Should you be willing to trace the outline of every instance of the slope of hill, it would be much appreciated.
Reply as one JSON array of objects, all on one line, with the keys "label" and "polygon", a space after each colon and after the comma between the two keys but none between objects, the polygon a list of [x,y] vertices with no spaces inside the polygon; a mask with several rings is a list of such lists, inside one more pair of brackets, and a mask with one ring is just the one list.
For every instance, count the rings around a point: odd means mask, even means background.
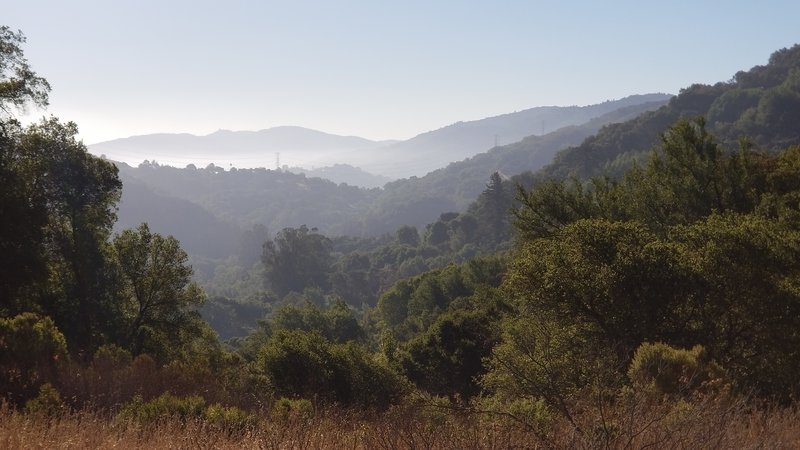
[{"label": "slope of hill", "polygon": [[237,226],[221,220],[201,206],[186,200],[156,193],[142,182],[129,177],[123,177],[124,187],[121,200],[119,204],[118,219],[114,227],[116,231],[135,227],[146,221],[154,232],[178,237],[184,250],[192,255],[208,258],[222,258],[231,255],[236,249],[241,231]]},{"label": "slope of hill", "polygon": [[360,168],[347,164],[335,164],[331,166],[319,168],[308,169],[297,167],[291,167],[286,170],[295,173],[300,173],[310,177],[315,177],[325,179],[337,183],[345,183],[354,186],[369,188],[375,188],[382,187],[393,179],[367,172]]},{"label": "slope of hill", "polygon": [[[527,171],[536,171],[552,161],[554,155],[560,150],[566,147],[579,144],[607,124],[627,121],[645,112],[654,110],[666,103],[664,100],[623,107],[593,119],[582,125],[565,127],[542,136],[529,136],[518,142],[494,148],[487,152],[481,153],[463,161],[451,163],[447,167],[431,172],[424,177],[399,180],[386,185],[375,209],[376,213],[389,212],[402,221],[403,216],[409,216],[405,202],[413,198],[440,198],[441,203],[451,205],[452,210],[462,210],[478,197],[485,188],[491,174],[496,171],[508,177]],[[370,218],[366,219],[376,226],[399,226],[405,224],[381,218]],[[420,226],[431,222],[438,216],[439,212],[431,212],[431,215],[421,216],[422,222],[413,224]]]},{"label": "slope of hill", "polygon": [[[124,164],[118,165],[124,186],[143,184],[156,194],[183,199],[203,208],[218,219],[240,228],[246,228],[258,223],[265,225],[274,232],[286,227],[306,224],[332,234],[347,234],[353,232],[353,220],[364,213],[377,195],[379,190],[370,190],[336,183],[318,178],[308,178],[302,174],[263,169],[234,169],[226,171],[216,166],[182,169],[150,163],[138,165],[137,169]],[[126,215],[129,205],[143,205],[147,202],[131,198],[120,205],[120,216]],[[180,238],[185,231],[178,228],[168,233]],[[175,213],[166,210],[164,214]]]},{"label": "slope of hill", "polygon": [[[273,232],[306,224],[330,235],[376,235],[393,232],[402,225],[426,226],[444,212],[462,210],[480,194],[492,172],[500,171],[509,176],[527,170],[535,170],[546,164],[559,149],[577,144],[607,123],[624,120],[656,107],[664,101],[656,101],[619,108],[578,126],[566,127],[543,136],[531,136],[520,142],[497,148],[431,173],[425,177],[406,179],[387,184],[384,189],[365,189],[291,172],[260,169],[223,169],[212,164],[202,169],[191,166],[181,169],[154,163],[144,163],[135,168],[119,163],[121,177],[126,187],[126,193],[120,206],[120,222],[123,227],[137,226],[131,218],[150,222],[155,231],[175,236],[184,243],[192,255],[215,258],[232,254],[241,229],[260,223]],[[361,170],[350,166],[338,165],[326,170],[307,172],[335,178],[339,175],[352,180],[361,176],[363,185],[369,183]],[[187,218],[203,231],[191,232]]]},{"label": "slope of hill", "polygon": [[456,123],[374,151],[374,157],[357,164],[366,170],[396,178],[424,175],[431,171],[441,168],[454,161],[459,161],[491,148],[497,142],[506,144],[516,142],[530,135],[542,135],[564,127],[583,124],[592,119],[620,108],[653,102],[669,100],[670,96],[666,94],[647,94],[645,95],[634,95],[618,100],[587,106],[545,106],[478,120]]},{"label": "slope of hill", "polygon": [[[484,119],[457,123],[419,135],[406,141],[375,141],[353,136],[340,136],[299,127],[284,126],[257,131],[235,131],[221,130],[205,136],[186,134],[156,134],[137,136],[98,143],[88,146],[92,153],[135,165],[145,160],[181,167],[191,164],[202,167],[211,164],[223,167],[247,168],[289,166],[306,168],[346,164],[360,168],[370,173],[393,178],[420,176],[445,166],[451,162],[463,160],[489,148],[496,142],[511,143],[530,135],[547,133],[563,127],[582,124],[594,118],[623,107],[664,100],[670,97],[665,94],[632,95],[623,99],[593,105],[561,107],[556,106],[538,107]],[[342,181],[355,184],[352,179]]]},{"label": "slope of hill", "polygon": [[684,89],[664,107],[626,122],[607,126],[579,145],[560,152],[552,164],[543,170],[542,176],[549,177],[576,176],[582,178],[603,173],[615,175],[620,173],[635,159],[658,143],[660,134],[670,125],[680,118],[705,116],[710,130],[719,141],[730,148],[735,148],[741,136],[747,136],[756,145],[766,150],[782,149],[790,145],[800,144],[800,44],[791,48],[780,50],[772,54],[767,65],[754,67],[748,71],[739,71],[731,81],[708,85],[697,84]]}]

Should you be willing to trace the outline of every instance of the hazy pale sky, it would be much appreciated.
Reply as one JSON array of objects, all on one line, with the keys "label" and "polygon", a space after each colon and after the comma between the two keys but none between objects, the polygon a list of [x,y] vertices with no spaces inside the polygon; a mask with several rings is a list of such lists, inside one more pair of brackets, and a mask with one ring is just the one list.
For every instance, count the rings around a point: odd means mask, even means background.
[{"label": "hazy pale sky", "polygon": [[735,72],[765,63],[772,52],[800,41],[800,2],[796,1],[503,1],[380,1],[376,0],[278,1],[24,0],[4,5],[2,23],[26,33],[25,52],[35,71],[52,83],[51,106],[47,111],[33,111],[33,117],[49,114],[77,122],[86,144],[133,135],[160,132],[210,133],[218,129],[257,130],[282,125],[298,125],[333,133],[380,139],[402,139],[461,120],[471,120],[543,105],[586,105],[638,93],[674,92],[695,82],[710,83],[730,79]]}]

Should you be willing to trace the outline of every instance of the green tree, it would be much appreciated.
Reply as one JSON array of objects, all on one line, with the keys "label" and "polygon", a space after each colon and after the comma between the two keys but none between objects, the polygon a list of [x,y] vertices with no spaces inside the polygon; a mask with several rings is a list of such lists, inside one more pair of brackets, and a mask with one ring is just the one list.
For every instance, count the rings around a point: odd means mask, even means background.
[{"label": "green tree", "polygon": [[31,309],[30,298],[19,293],[20,288],[43,282],[46,277],[46,261],[44,255],[44,228],[48,220],[48,214],[46,205],[37,194],[23,170],[31,162],[20,154],[18,146],[21,129],[15,124],[3,123],[0,133],[0,185],[4,188],[0,189],[0,229],[0,296],[4,301],[0,308],[4,316]]},{"label": "green tree", "polygon": [[680,268],[677,250],[659,240],[657,236],[640,224],[633,222],[611,222],[604,220],[580,220],[565,227],[551,239],[539,239],[524,243],[518,251],[506,278],[505,288],[517,301],[521,312],[536,310],[548,311],[551,315],[569,317],[592,324],[600,333],[597,337],[610,346],[616,346],[625,354],[632,351],[645,339],[676,339],[686,331],[684,318],[677,315],[683,302],[696,282],[689,271]]},{"label": "green tree", "polygon": [[326,237],[318,233],[316,227],[310,230],[304,225],[299,228],[286,228],[276,235],[275,239],[264,244],[262,258],[266,271],[267,281],[277,295],[282,297],[291,292],[301,292],[306,288],[327,288],[332,265],[331,248],[331,241]]},{"label": "green tree", "polygon": [[484,373],[483,359],[489,356],[490,352],[497,340],[495,325],[491,317],[497,311],[454,309],[439,316],[425,332],[408,342],[399,362],[405,374],[419,387],[435,395],[459,396],[469,398],[479,393],[478,377]]},{"label": "green tree", "polygon": [[[736,385],[762,396],[786,400],[800,394],[800,384],[796,376],[796,368],[800,363],[800,355],[796,349],[800,347],[800,233],[795,225],[754,215],[728,213],[713,215],[694,224],[673,229],[671,235],[679,250],[681,263],[700,281],[685,299],[681,309],[688,314],[687,321],[693,324],[694,334],[690,339],[706,348],[710,356],[727,369]],[[664,340],[667,344],[676,345],[676,340]],[[679,346],[690,347],[685,342]]]},{"label": "green tree", "polygon": [[302,306],[288,305],[282,307],[275,312],[268,322],[268,330],[273,332],[279,330],[313,332],[318,333],[331,342],[343,343],[349,341],[363,339],[364,333],[353,312],[343,300],[336,300],[330,307],[323,309],[309,302]]},{"label": "green tree", "polygon": [[45,79],[36,75],[29,65],[21,47],[27,41],[21,31],[14,32],[7,26],[0,26],[0,119],[4,119],[12,115],[12,108],[23,109],[29,102],[42,107],[48,106],[50,86]]},{"label": "green tree", "polygon": [[357,307],[364,305],[374,305],[379,287],[379,280],[374,274],[372,264],[368,255],[360,252],[352,252],[341,257],[334,266],[330,278],[331,290],[350,304]]},{"label": "green tree", "polygon": [[499,242],[505,235],[505,228],[508,205],[506,198],[505,188],[503,184],[501,176],[497,171],[491,174],[490,180],[481,196],[484,200],[486,210],[489,215],[489,223],[491,224],[492,236]]},{"label": "green tree", "polygon": [[19,158],[17,168],[28,186],[30,203],[47,211],[47,222],[42,229],[42,241],[29,243],[39,247],[41,258],[47,262],[49,273],[58,275],[48,277],[44,286],[33,294],[34,302],[48,315],[53,318],[64,333],[72,349],[85,351],[89,354],[115,330],[114,318],[118,315],[115,298],[116,286],[108,243],[112,225],[116,219],[115,206],[120,197],[121,185],[116,167],[109,162],[90,155],[83,143],[77,140],[77,126],[73,123],[64,124],[52,118],[30,127],[21,134],[15,149]]},{"label": "green tree", "polygon": [[13,110],[22,108],[31,103],[42,108],[48,105],[49,84],[33,72],[24,56],[22,48],[26,37],[20,32],[14,32],[4,25],[0,29],[0,187],[0,217],[5,219],[0,221],[0,298],[5,299],[0,309],[7,315],[31,308],[16,294],[19,288],[41,281],[46,275],[46,265],[42,253],[43,229],[47,221],[46,203],[42,202],[28,176],[32,160],[18,149],[23,128],[13,117]]},{"label": "green tree", "polygon": [[398,244],[402,244],[409,245],[413,247],[417,247],[420,243],[420,239],[418,231],[416,227],[408,225],[404,225],[397,229],[396,234],[396,240]]},{"label": "green tree", "polygon": [[384,408],[399,397],[402,391],[402,384],[398,376],[385,365],[376,361],[359,345],[353,342],[342,344],[332,343],[316,332],[288,331],[282,330],[274,334],[262,348],[259,354],[259,364],[274,386],[278,395],[288,397],[314,398],[327,403],[337,403],[344,406],[354,406]]},{"label": "green tree", "polygon": [[426,243],[432,246],[438,246],[444,244],[449,238],[449,228],[447,224],[440,219],[432,224],[428,225],[428,230],[426,238]]},{"label": "green tree", "polygon": [[127,321],[124,344],[134,354],[146,352],[163,358],[171,354],[198,328],[196,307],[204,301],[204,293],[191,279],[193,270],[187,263],[187,254],[181,249],[178,241],[172,236],[166,237],[150,232],[149,227],[144,223],[134,230],[126,230],[114,238],[113,243],[125,282],[124,298]]},{"label": "green tree", "polygon": [[114,207],[120,196],[121,185],[115,165],[89,155],[83,143],[76,139],[77,127],[72,123],[62,123],[51,117],[23,130],[11,112],[29,105],[47,106],[49,83],[32,71],[20,48],[25,39],[21,32],[13,32],[7,27],[0,27],[0,182],[4,186],[0,196],[0,214],[4,218],[0,226],[0,295],[4,300],[2,309],[8,314],[37,310],[51,317],[66,336],[71,349],[89,354],[113,332],[115,325],[114,276],[110,261],[107,240],[115,218]]}]

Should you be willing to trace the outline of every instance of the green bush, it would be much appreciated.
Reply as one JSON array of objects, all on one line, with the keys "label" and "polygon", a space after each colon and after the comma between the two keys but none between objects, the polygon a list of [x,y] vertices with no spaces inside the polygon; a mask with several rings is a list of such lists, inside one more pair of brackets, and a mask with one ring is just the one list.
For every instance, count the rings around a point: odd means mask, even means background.
[{"label": "green bush", "polygon": [[55,417],[65,410],[65,406],[58,391],[50,383],[46,383],[40,386],[37,397],[27,401],[25,405],[25,412],[29,414],[50,416]]},{"label": "green bush", "polygon": [[207,406],[205,400],[199,396],[191,396],[181,397],[175,396],[170,393],[165,393],[155,399],[145,402],[139,395],[122,408],[117,416],[120,421],[132,421],[144,424],[151,424],[166,419],[178,419],[184,423],[191,420],[201,420],[210,425],[228,432],[240,432],[254,427],[257,423],[256,417],[252,414],[239,408],[230,406],[224,406],[218,403]]},{"label": "green bush", "polygon": [[728,385],[725,373],[719,365],[709,359],[705,350],[702,346],[698,345],[689,350],[676,348],[660,342],[654,343],[645,342],[637,349],[628,370],[628,376],[635,387],[668,395],[687,395],[698,392],[713,393],[719,393],[724,387]]},{"label": "green bush", "polygon": [[124,349],[113,344],[107,344],[98,348],[94,355],[90,366],[99,373],[110,373],[114,371],[128,369],[131,364],[133,359],[131,353]]},{"label": "green bush", "polygon": [[123,406],[117,417],[122,420],[130,420],[146,424],[155,422],[165,418],[177,418],[184,422],[191,419],[203,417],[206,408],[205,401],[202,397],[198,396],[177,397],[167,392],[152,400],[145,402],[141,396],[137,396],[130,402]]},{"label": "green bush", "polygon": [[362,346],[352,341],[345,344],[332,343],[316,332],[288,331],[280,330],[262,347],[259,357],[259,365],[272,383],[277,395],[287,397],[316,398],[324,402],[348,406],[358,405],[364,407],[385,408],[401,395],[403,385],[399,377],[389,367],[373,358]]},{"label": "green bush", "polygon": [[236,407],[227,407],[220,404],[212,404],[206,408],[203,417],[206,422],[212,425],[229,432],[238,432],[253,428],[257,424],[256,416]]},{"label": "green bush", "polygon": [[271,417],[275,419],[284,421],[301,419],[311,419],[314,415],[314,409],[310,400],[306,399],[290,399],[285,397],[281,397],[272,405],[271,412]]},{"label": "green bush", "polygon": [[43,383],[57,383],[58,369],[67,358],[67,345],[63,334],[58,329],[51,318],[30,313],[23,313],[12,318],[0,319],[0,390],[13,402],[21,403],[35,396]]}]

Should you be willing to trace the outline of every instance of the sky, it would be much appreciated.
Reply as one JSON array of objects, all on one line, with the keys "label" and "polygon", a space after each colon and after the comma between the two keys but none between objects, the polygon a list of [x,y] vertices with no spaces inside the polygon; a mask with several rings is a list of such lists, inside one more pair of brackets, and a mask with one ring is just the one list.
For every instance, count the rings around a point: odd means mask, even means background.
[{"label": "sky", "polygon": [[340,135],[355,135],[377,140],[406,138],[453,123],[548,105],[586,105],[636,94],[656,92],[674,93],[694,83],[712,83],[728,80],[738,71],[766,63],[771,52],[800,42],[800,1],[539,1],[335,0],[325,1],[81,0],[7,1],[0,24],[23,31],[28,40],[23,49],[34,70],[52,84],[49,109],[28,111],[27,121],[51,114],[78,123],[81,138],[88,144],[140,134],[182,132],[204,135],[220,129],[255,130],[294,124]]}]

